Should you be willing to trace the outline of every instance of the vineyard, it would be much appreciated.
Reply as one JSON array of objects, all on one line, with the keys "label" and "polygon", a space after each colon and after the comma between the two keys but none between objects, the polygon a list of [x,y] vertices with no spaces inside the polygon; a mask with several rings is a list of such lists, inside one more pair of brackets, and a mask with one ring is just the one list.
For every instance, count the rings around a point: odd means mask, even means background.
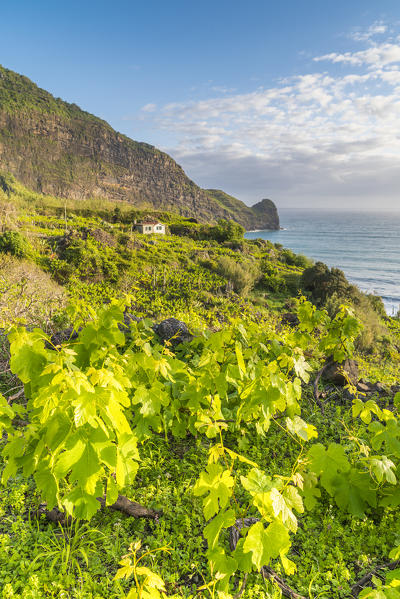
[{"label": "vineyard", "polygon": [[[0,586],[2,599],[145,599],[176,598],[251,599],[257,597],[395,599],[400,597],[400,454],[399,319],[385,316],[378,299],[360,294],[338,271],[326,269],[269,242],[244,240],[240,230],[226,226],[202,228],[164,214],[174,234],[161,239],[131,233],[129,207],[103,213],[70,205],[63,221],[61,202],[36,196],[16,185],[14,191],[0,199],[8,224],[0,239],[1,276],[0,425],[2,432],[2,485],[0,491]],[[177,332],[163,337],[155,323],[173,317]],[[328,366],[337,368],[335,383],[327,378]],[[345,367],[357,360],[358,377]],[[182,337],[185,322],[190,331]]]}]

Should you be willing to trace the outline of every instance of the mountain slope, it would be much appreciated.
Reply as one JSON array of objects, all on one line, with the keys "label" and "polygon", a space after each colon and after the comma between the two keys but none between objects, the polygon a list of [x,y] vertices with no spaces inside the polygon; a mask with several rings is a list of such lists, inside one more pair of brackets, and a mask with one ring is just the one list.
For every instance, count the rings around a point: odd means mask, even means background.
[{"label": "mountain slope", "polygon": [[216,197],[214,193],[203,190],[187,177],[183,170],[171,157],[148,144],[136,142],[116,131],[106,122],[80,109],[77,105],[68,103],[39,88],[27,78],[0,66],[0,169],[11,173],[25,185],[39,192],[78,199],[96,197],[128,201],[138,207],[173,211],[185,216],[193,216],[204,222],[212,222],[221,218],[231,218],[248,228],[279,227],[275,205],[267,206],[260,212],[247,207],[243,202],[225,194],[229,201]]},{"label": "mountain slope", "polygon": [[239,221],[247,230],[254,229],[279,229],[279,216],[275,205],[270,199],[264,199],[251,207],[246,206],[243,202],[221,190],[210,189],[206,190],[209,197],[213,198],[219,205],[222,209],[227,210],[230,214],[229,218]]}]

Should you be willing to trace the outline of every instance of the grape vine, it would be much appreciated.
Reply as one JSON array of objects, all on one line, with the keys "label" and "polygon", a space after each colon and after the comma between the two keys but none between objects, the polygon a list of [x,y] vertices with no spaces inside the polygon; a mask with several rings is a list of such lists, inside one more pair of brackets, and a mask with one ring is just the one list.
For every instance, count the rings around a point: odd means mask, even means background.
[{"label": "grape vine", "polygon": [[[340,362],[352,355],[354,341],[361,326],[350,310],[343,306],[334,319],[301,298],[297,311],[300,323],[297,330],[277,329],[273,322],[263,325],[238,319],[218,332],[207,332],[172,352],[171,344],[160,344],[147,320],[124,325],[124,303],[113,301],[85,326],[74,341],[57,346],[39,329],[14,328],[10,333],[11,369],[24,384],[26,403],[9,403],[0,395],[0,427],[8,438],[2,453],[8,462],[1,477],[4,484],[21,471],[24,477],[32,477],[49,510],[55,506],[73,518],[89,520],[103,505],[113,505],[122,491],[132,487],[141,462],[140,447],[161,434],[172,443],[189,435],[208,440],[208,461],[191,491],[202,501],[210,578],[201,589],[213,597],[227,598],[232,589],[232,578],[249,574],[279,561],[287,576],[293,573],[296,565],[288,557],[300,514],[313,508],[325,493],[342,509],[361,517],[371,509],[396,507],[400,504],[399,467],[400,450],[399,393],[395,396],[393,409],[382,408],[356,394],[352,404],[353,426],[347,432],[347,444],[318,442],[318,430],[302,418],[303,387],[309,383],[311,367],[308,359],[332,358]],[[246,455],[246,436],[251,429],[264,437],[272,427],[294,440],[299,450],[289,472],[271,472],[265,463],[256,463]],[[161,597],[165,590],[162,580],[145,566],[138,566],[140,545],[131,546],[131,553],[124,558],[118,578],[133,576],[136,583],[131,597]],[[394,579],[379,590],[380,595],[363,592],[362,597],[399,597]],[[234,526],[240,527],[240,537],[234,549],[227,546],[225,530]],[[239,439],[237,448],[231,448],[232,435]],[[22,427],[15,424],[16,416],[27,423]],[[254,518],[251,526],[243,526],[247,517]]]}]

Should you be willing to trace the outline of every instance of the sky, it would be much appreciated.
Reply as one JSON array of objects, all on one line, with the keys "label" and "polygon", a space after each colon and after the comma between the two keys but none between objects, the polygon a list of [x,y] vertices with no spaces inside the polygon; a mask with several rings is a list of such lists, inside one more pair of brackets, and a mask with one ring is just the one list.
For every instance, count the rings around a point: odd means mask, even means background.
[{"label": "sky", "polygon": [[333,2],[318,0],[201,0],[91,1],[3,0],[1,8],[0,64],[25,75],[46,90],[108,121],[114,128],[139,141],[145,141],[169,153],[200,187],[222,189],[250,205],[266,197],[274,200],[279,209],[400,210],[400,2],[396,0],[337,0]]}]

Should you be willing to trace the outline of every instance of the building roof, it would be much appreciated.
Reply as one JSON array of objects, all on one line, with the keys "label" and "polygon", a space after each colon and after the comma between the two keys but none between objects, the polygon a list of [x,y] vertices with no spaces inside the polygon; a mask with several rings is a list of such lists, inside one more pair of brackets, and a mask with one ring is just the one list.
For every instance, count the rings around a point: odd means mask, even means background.
[{"label": "building roof", "polygon": [[159,221],[142,221],[135,224],[140,225],[155,225],[159,224],[163,225],[164,224]]}]

